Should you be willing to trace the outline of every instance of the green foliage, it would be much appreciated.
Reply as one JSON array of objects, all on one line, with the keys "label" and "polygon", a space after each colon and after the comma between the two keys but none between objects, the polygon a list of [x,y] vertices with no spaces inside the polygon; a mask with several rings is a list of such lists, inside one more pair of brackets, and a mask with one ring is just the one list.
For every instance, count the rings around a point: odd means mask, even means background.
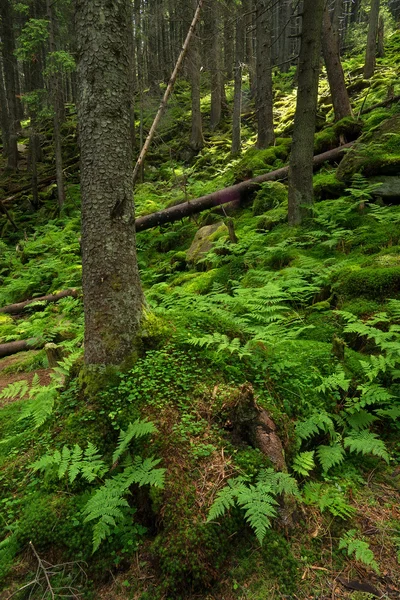
[{"label": "green foliage", "polygon": [[302,493],[302,500],[307,505],[315,505],[323,512],[326,510],[330,512],[333,516],[345,519],[349,518],[354,514],[355,510],[346,500],[342,491],[335,486],[328,484],[324,484],[316,482],[307,482],[303,488]]},{"label": "green foliage", "polygon": [[40,51],[41,45],[47,40],[49,35],[48,28],[49,24],[47,20],[30,18],[24,25],[18,38],[18,47],[16,53],[17,58],[20,60],[33,60],[36,53]]},{"label": "green foliage", "polygon": [[370,548],[369,543],[364,540],[355,529],[351,529],[339,540],[339,549],[346,549],[348,557],[354,555],[356,559],[364,565],[370,567],[379,575],[380,571],[372,551]]},{"label": "green foliage", "polygon": [[[129,508],[129,504],[125,497],[133,484],[141,486],[163,487],[165,469],[156,468],[160,460],[152,458],[141,459],[138,455],[132,459],[128,453],[126,463],[122,471],[108,477],[104,484],[97,488],[87,503],[84,509],[85,522],[96,521],[93,528],[93,553],[99,548],[101,542],[109,536],[118,523],[124,519],[125,515],[124,508]],[[74,482],[79,474],[88,483],[99,482],[108,473],[112,472],[121,456],[127,453],[128,447],[132,439],[144,437],[157,431],[151,422],[137,420],[135,423],[130,423],[126,431],[120,430],[117,446],[113,454],[113,464],[110,469],[102,458],[94,444],[89,442],[84,452],[77,443],[72,451],[67,445],[51,454],[46,454],[30,465],[34,472],[38,471],[51,472],[56,468],[59,480],[67,476],[70,483]]]},{"label": "green foliage", "polygon": [[308,476],[310,472],[314,469],[315,465],[314,458],[314,451],[305,451],[298,454],[294,459],[292,466],[293,470],[300,475],[304,476]]},{"label": "green foliage", "polygon": [[229,480],[227,485],[219,491],[209,511],[207,522],[210,522],[221,517],[231,508],[236,505],[242,509],[246,520],[253,530],[261,546],[272,520],[277,514],[275,507],[278,503],[275,499],[276,495],[284,493],[298,496],[298,491],[295,479],[284,473],[277,473],[270,469],[260,472],[259,476],[255,484],[251,484],[244,477]]}]

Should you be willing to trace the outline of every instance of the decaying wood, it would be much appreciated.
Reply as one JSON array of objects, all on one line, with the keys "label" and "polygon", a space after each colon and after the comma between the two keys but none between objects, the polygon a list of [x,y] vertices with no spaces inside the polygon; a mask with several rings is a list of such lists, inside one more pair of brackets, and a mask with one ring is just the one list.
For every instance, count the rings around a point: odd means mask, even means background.
[{"label": "decaying wood", "polygon": [[63,353],[61,348],[57,344],[53,343],[47,343],[44,347],[46,354],[48,362],[49,367],[52,368],[57,367],[59,362],[63,361]]},{"label": "decaying wood", "polygon": [[35,338],[31,338],[27,340],[22,340],[0,344],[0,358],[6,357],[19,352],[24,351],[41,348],[44,346],[44,341]]},{"label": "decaying wood", "polygon": [[28,306],[33,303],[40,302],[56,302],[61,299],[67,297],[72,297],[76,298],[79,293],[77,289],[69,289],[58,292],[57,294],[52,294],[31,299],[18,303],[13,304],[0,308],[0,313],[11,314],[19,314]]},{"label": "decaying wood", "polygon": [[[136,231],[140,232],[166,223],[170,223],[191,215],[228,203],[239,200],[258,190],[261,183],[269,181],[283,180],[287,178],[289,166],[260,175],[256,177],[196,199],[190,200],[163,210],[141,217],[136,220]],[[335,161],[341,158],[345,151],[352,146],[354,141],[336,148],[315,156],[313,162],[315,168],[321,165],[325,162]]]},{"label": "decaying wood", "polygon": [[376,109],[381,107],[385,107],[393,103],[398,102],[400,101],[400,95],[396,95],[388,98],[383,101],[380,102],[370,106],[362,110],[361,109],[360,115],[363,115],[371,112]]}]

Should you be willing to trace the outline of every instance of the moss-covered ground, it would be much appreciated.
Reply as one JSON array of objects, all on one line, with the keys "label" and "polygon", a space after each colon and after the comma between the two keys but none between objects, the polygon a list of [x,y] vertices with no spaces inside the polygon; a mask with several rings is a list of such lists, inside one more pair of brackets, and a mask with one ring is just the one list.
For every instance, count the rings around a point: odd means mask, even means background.
[{"label": "moss-covered ground", "polygon": [[[125,600],[189,599],[260,600],[266,598],[367,598],[373,588],[386,599],[400,597],[399,429],[400,295],[400,204],[376,197],[369,175],[390,174],[399,162],[398,104],[359,114],[386,98],[388,86],[398,95],[400,33],[388,39],[386,58],[379,60],[376,74],[367,85],[359,74],[362,56],[353,56],[343,63],[356,118],[334,125],[326,78],[320,83],[320,127],[314,140],[317,153],[362,136],[339,179],[336,165],[325,165],[314,175],[315,205],[311,219],[300,228],[287,225],[287,183],[267,183],[231,213],[211,211],[137,235],[138,257],[147,302],[142,334],[143,352],[131,370],[116,374],[98,391],[89,394],[78,378],[82,355],[83,319],[81,298],[67,298],[46,306],[38,302],[16,317],[0,314],[0,343],[31,338],[59,345],[66,359],[59,369],[49,369],[45,350],[34,350],[0,362],[0,598],[43,597],[39,586],[18,590],[36,578],[37,555],[53,565],[52,584],[83,598]],[[215,133],[206,132],[206,147],[189,162],[184,162],[189,126],[189,86],[179,82],[146,166],[145,181],[135,191],[136,215],[145,215],[181,201],[200,196],[288,163],[294,109],[293,74],[275,75],[277,144],[268,150],[255,150],[254,114],[250,104],[243,126],[243,150],[239,158],[230,157],[230,119]],[[81,284],[79,175],[72,169],[67,179],[68,199],[61,215],[56,214],[53,185],[41,190],[42,209],[33,212],[27,191],[8,208],[18,230],[0,214],[0,306]],[[244,386],[250,386],[258,407],[265,409],[273,420],[284,449],[288,472],[297,478],[299,493],[289,524],[278,513],[260,546],[240,507],[231,505],[223,517],[207,523],[210,507],[229,480],[240,476],[251,487],[272,463],[251,440],[240,412]],[[93,523],[84,512],[94,490],[122,473],[137,454],[145,460],[155,456],[165,473],[164,487],[132,484],[126,492],[122,518],[116,518],[98,549],[92,554]],[[93,479],[65,477],[66,469],[33,470],[32,464],[44,455],[77,444],[84,450],[89,442],[97,446],[97,460],[109,465],[108,475],[99,465]],[[131,441],[131,459],[112,460],[120,432],[139,419],[153,422],[157,431]],[[231,219],[237,239],[234,243],[223,226],[203,251],[187,254],[197,230],[203,226]],[[74,107],[70,107],[64,133],[66,161],[77,155]],[[30,180],[23,168],[16,177],[3,173],[0,184],[5,196]],[[43,177],[52,168],[50,147],[44,141]],[[145,112],[148,125],[159,100],[148,100]],[[206,122],[209,99],[204,89],[203,110]]]}]

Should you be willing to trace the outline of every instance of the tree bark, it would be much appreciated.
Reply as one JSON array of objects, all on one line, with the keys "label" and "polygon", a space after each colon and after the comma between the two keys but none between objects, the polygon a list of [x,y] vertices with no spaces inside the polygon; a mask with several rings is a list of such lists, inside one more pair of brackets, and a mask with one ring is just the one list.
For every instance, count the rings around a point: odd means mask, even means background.
[{"label": "tree bark", "polygon": [[272,72],[271,49],[271,13],[270,0],[256,0],[256,103],[258,130],[257,141],[257,148],[263,149],[274,144],[275,139],[273,117],[273,95]]},{"label": "tree bark", "polygon": [[364,78],[368,79],[372,77],[375,70],[377,46],[377,39],[379,20],[380,0],[371,0],[371,4],[369,16],[369,21],[367,41],[365,58],[364,73]]},{"label": "tree bark", "polygon": [[136,350],[137,338],[142,316],[143,296],[140,283],[136,254],[132,167],[132,147],[130,143],[130,84],[129,29],[128,22],[131,18],[132,2],[127,0],[76,0],[76,30],[78,49],[78,115],[81,151],[82,241],[83,290],[85,323],[85,365],[119,365]]},{"label": "tree bark", "polygon": [[8,156],[9,132],[9,117],[8,110],[6,93],[3,74],[2,65],[0,61],[0,126],[2,138],[3,150],[3,155],[6,159]]},{"label": "tree bark", "polygon": [[[136,220],[136,233],[140,232],[163,224],[173,222],[194,214],[229,203],[236,203],[242,199],[248,199],[249,194],[253,193],[259,189],[261,183],[268,181],[283,180],[288,177],[289,167],[285,166],[277,170],[263,174],[254,178],[215,192],[199,198],[190,200],[166,209],[141,217]],[[315,156],[312,162],[313,167],[315,168],[327,162],[334,161],[341,159],[346,150],[352,146],[353,141],[340,147]]]},{"label": "tree bark", "polygon": [[323,53],[331,94],[335,117],[336,121],[343,119],[345,117],[352,116],[352,111],[348,94],[346,88],[344,74],[340,58],[339,39],[332,25],[328,5],[326,5],[324,10],[323,23],[322,45]]},{"label": "tree bark", "polygon": [[231,152],[234,157],[239,154],[241,150],[241,119],[242,97],[242,73],[245,50],[245,31],[243,19],[243,12],[238,9],[236,17],[235,53],[234,82],[234,102],[232,120],[232,141]]},{"label": "tree bark", "polygon": [[[197,152],[203,147],[204,143],[202,125],[200,85],[201,83],[200,73],[201,63],[198,37],[194,36],[188,52],[188,63],[189,77],[191,85],[191,105],[192,109],[191,124],[191,131],[189,144],[194,151]],[[198,6],[197,0],[191,0],[193,9]]]},{"label": "tree bark", "polygon": [[74,289],[68,289],[62,291],[55,294],[51,294],[31,299],[21,302],[13,304],[0,308],[0,313],[17,315],[15,314],[21,314],[26,307],[37,302],[56,302],[61,299],[67,297],[72,297],[76,298],[79,294],[78,290]]},{"label": "tree bark", "polygon": [[[60,77],[60,73],[52,72],[49,79],[50,91],[53,108],[53,130],[56,170],[58,209],[61,210],[65,201],[65,193],[62,154],[61,125],[62,117],[64,110]],[[53,9],[53,4],[52,0],[46,0],[46,4],[47,16],[49,20],[49,45],[50,55],[57,51],[55,32],[55,17]]]},{"label": "tree bark", "polygon": [[302,20],[302,32],[298,71],[298,90],[289,168],[289,204],[288,219],[290,225],[298,225],[307,214],[310,206],[313,202],[313,151],[318,95],[319,67],[321,48],[322,23],[325,0],[304,0]]},{"label": "tree bark", "polygon": [[210,64],[211,94],[210,127],[212,131],[216,129],[220,123],[222,111],[222,99],[223,95],[222,91],[223,83],[222,63],[221,22],[221,8],[219,3],[212,0],[209,7],[211,19],[211,27],[210,31],[211,39]]},{"label": "tree bark", "polygon": [[1,23],[0,27],[2,46],[3,64],[4,80],[7,100],[8,122],[8,141],[7,145],[8,155],[8,160],[7,167],[12,170],[16,170],[18,165],[17,134],[19,128],[16,92],[16,76],[15,69],[16,63],[14,54],[15,46],[12,12],[12,5],[10,0],[2,0],[0,4],[0,11]]}]

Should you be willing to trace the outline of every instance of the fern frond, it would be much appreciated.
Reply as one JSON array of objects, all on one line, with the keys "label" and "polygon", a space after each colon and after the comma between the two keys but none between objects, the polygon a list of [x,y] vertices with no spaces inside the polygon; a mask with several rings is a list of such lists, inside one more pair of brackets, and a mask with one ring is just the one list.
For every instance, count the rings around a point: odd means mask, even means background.
[{"label": "fern frond", "polygon": [[364,429],[368,429],[372,423],[376,421],[377,417],[367,411],[361,408],[352,414],[348,412],[343,412],[343,415],[349,425],[353,430],[358,431]]},{"label": "fern frond", "polygon": [[28,418],[32,418],[35,428],[40,427],[52,413],[54,405],[58,392],[57,388],[54,386],[43,386],[37,385],[32,382],[33,386],[29,392],[30,400],[25,406],[18,420],[22,420]]},{"label": "fern frond", "polygon": [[306,451],[298,454],[294,459],[292,465],[292,469],[297,473],[303,476],[308,476],[311,470],[315,467],[314,456],[314,451]]},{"label": "fern frond", "polygon": [[377,435],[367,430],[360,431],[350,431],[348,435],[344,439],[344,446],[350,450],[350,452],[354,452],[365,455],[370,454],[377,456],[388,462],[390,458],[389,454],[383,441],[379,439]]},{"label": "fern frond", "polygon": [[5,387],[0,393],[0,398],[7,399],[15,399],[24,397],[27,393],[29,389],[28,381],[24,380],[20,380],[10,384]]},{"label": "fern frond", "polygon": [[332,467],[342,463],[344,459],[345,453],[343,448],[340,444],[336,443],[329,446],[323,445],[318,446],[316,453],[319,461],[325,474]]},{"label": "fern frond", "polygon": [[317,505],[323,513],[326,509],[334,516],[344,519],[351,517],[354,513],[355,509],[347,503],[343,493],[333,486],[329,485],[325,485],[315,482],[310,482],[305,485],[303,489],[303,500],[306,504]]},{"label": "fern frond", "polygon": [[245,491],[247,488],[242,479],[237,478],[228,480],[227,485],[218,492],[214,501],[209,511],[207,522],[217,519],[225,514],[230,508],[234,506],[239,487],[242,486]]},{"label": "fern frond", "polygon": [[273,490],[275,494],[286,494],[299,497],[298,485],[296,479],[287,473],[274,471],[271,467],[270,469],[262,469],[257,477],[259,482],[269,486]]},{"label": "fern frond", "polygon": [[267,530],[271,525],[271,519],[277,515],[275,507],[278,503],[271,493],[271,487],[259,481],[256,485],[249,485],[246,490],[242,490],[237,493],[237,502],[239,506],[245,510],[245,518],[253,529],[261,546]]},{"label": "fern frond", "polygon": [[299,440],[306,440],[310,438],[314,435],[320,433],[320,431],[327,433],[328,432],[333,433],[334,429],[334,424],[331,417],[325,411],[321,411],[320,413],[315,413],[305,421],[301,421],[296,423],[296,434]]},{"label": "fern frond", "polygon": [[348,556],[354,554],[356,559],[365,565],[371,567],[377,574],[381,574],[379,568],[369,544],[364,540],[357,537],[358,533],[355,529],[348,531],[339,541],[339,549],[347,549]]}]

